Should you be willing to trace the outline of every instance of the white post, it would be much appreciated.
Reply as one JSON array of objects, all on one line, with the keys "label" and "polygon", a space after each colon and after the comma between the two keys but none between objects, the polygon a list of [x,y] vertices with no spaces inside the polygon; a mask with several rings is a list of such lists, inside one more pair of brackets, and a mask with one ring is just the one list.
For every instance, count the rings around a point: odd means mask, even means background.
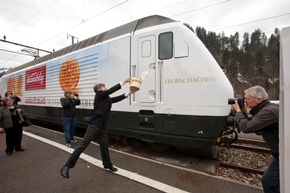
[{"label": "white post", "polygon": [[282,28],[280,35],[280,88],[279,123],[279,138],[280,142],[279,146],[280,158],[279,157],[280,165],[280,193],[286,193],[290,192],[290,133],[290,119],[289,121],[290,113],[290,55],[290,27]]}]

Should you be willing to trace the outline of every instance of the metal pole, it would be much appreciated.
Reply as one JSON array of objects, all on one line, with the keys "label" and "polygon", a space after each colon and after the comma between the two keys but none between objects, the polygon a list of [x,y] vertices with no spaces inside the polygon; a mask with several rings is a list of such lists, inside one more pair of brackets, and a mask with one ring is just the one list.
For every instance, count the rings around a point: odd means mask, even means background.
[{"label": "metal pole", "polygon": [[48,53],[52,53],[52,52],[45,50],[33,47],[21,44],[9,41],[0,39],[0,41],[7,43],[13,44],[16,45],[25,47],[33,49],[40,51],[47,52]]}]

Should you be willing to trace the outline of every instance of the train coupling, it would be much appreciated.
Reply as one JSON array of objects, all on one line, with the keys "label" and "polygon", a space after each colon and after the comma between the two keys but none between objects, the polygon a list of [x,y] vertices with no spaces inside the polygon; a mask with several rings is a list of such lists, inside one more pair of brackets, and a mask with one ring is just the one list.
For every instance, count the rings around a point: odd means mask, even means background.
[{"label": "train coupling", "polygon": [[227,123],[231,123],[225,126],[218,137],[217,136],[216,143],[214,143],[220,147],[228,147],[232,144],[236,142],[238,138],[238,133],[237,131],[238,129],[235,122],[228,121],[232,117],[230,117],[229,116]]}]

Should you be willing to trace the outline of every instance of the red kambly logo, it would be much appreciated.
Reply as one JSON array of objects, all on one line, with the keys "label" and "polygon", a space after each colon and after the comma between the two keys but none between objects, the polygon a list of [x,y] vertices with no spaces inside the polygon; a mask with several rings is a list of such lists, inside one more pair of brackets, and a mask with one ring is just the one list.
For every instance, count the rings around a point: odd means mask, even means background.
[{"label": "red kambly logo", "polygon": [[25,90],[32,90],[45,89],[46,87],[46,66],[44,66],[30,70],[27,70],[26,73],[26,79],[25,86]]}]

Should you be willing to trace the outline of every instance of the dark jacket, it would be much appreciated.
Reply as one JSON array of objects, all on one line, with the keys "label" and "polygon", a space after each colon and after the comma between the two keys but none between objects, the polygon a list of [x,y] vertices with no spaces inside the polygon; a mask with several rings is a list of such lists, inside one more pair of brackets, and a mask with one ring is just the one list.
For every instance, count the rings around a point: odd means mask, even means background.
[{"label": "dark jacket", "polygon": [[254,115],[251,119],[247,119],[241,112],[237,113],[235,118],[240,129],[242,131],[245,133],[257,133],[261,134],[263,138],[271,150],[274,157],[278,159],[279,155],[279,107],[275,104],[271,103],[268,101],[263,101],[263,102],[259,104],[250,111],[250,114]]},{"label": "dark jacket", "polygon": [[14,96],[12,97],[13,101],[13,105],[18,105],[18,102],[22,101],[21,100],[18,96]]},{"label": "dark jacket", "polygon": [[93,114],[89,122],[89,124],[99,126],[97,127],[105,128],[106,126],[110,110],[111,110],[112,103],[115,103],[120,101],[126,98],[125,94],[120,95],[115,97],[109,97],[109,95],[115,92],[120,89],[121,89],[121,85],[119,84],[118,84],[105,91],[97,91],[95,95],[94,102],[94,107]]},{"label": "dark jacket", "polygon": [[11,95],[9,95],[13,100],[13,105],[18,105],[18,102],[22,101],[21,100],[18,96],[14,95],[13,94],[11,91],[7,91],[5,94],[5,97],[8,97],[9,92]]},{"label": "dark jacket", "polygon": [[61,104],[63,108],[62,111],[62,116],[65,117],[72,117],[76,116],[76,105],[80,105],[81,102],[80,99],[70,98],[64,97],[60,99]]},{"label": "dark jacket", "polygon": [[[0,106],[0,127],[3,128],[9,128],[13,127],[13,121],[11,115],[10,108],[9,110],[6,106],[2,106],[1,108]],[[21,112],[17,111],[17,110],[16,106],[15,109],[18,115],[19,119],[23,122],[24,122],[24,120]]]}]

